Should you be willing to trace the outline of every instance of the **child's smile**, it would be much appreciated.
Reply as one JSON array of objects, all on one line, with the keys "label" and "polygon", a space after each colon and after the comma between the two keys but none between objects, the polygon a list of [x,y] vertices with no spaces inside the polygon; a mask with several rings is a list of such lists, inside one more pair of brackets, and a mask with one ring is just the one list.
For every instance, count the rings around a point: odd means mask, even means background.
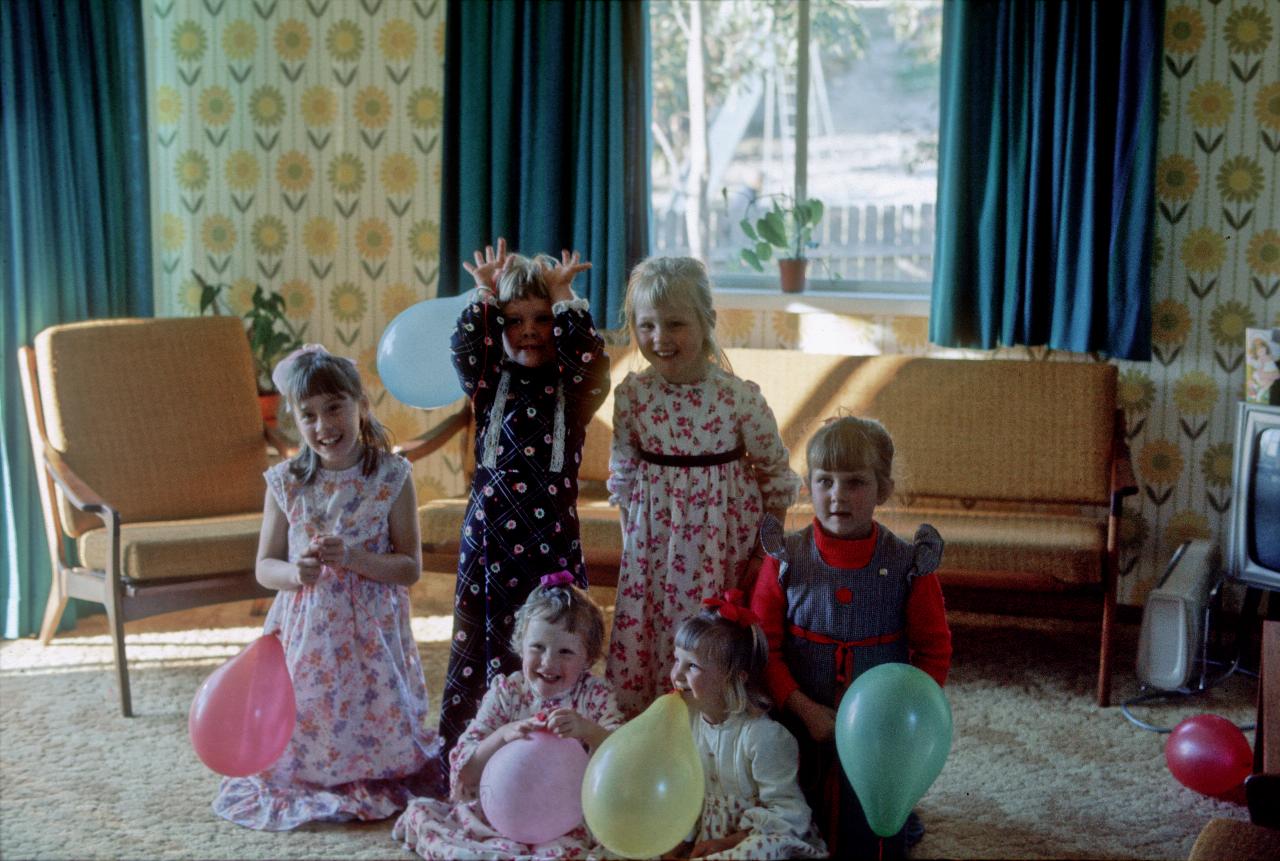
[{"label": "child's smile", "polygon": [[503,305],[501,312],[504,320],[503,343],[506,354],[512,361],[529,368],[539,367],[555,359],[554,318],[549,300],[531,297],[512,299]]},{"label": "child's smile", "polygon": [[670,675],[671,685],[683,695],[687,703],[701,713],[712,723],[722,722],[728,715],[724,692],[729,679],[723,668],[704,660],[696,654],[677,646],[674,651],[675,662]]},{"label": "child's smile", "polygon": [[664,305],[660,309],[646,303],[637,303],[635,310],[634,327],[640,352],[667,382],[682,384],[697,382],[704,376],[707,363],[705,339],[701,323],[695,311],[682,305]]},{"label": "child's smile", "polygon": [[587,670],[586,650],[581,636],[543,618],[536,618],[529,621],[522,644],[522,671],[528,684],[539,698],[546,699],[557,697],[571,690]]},{"label": "child's smile", "polygon": [[360,434],[361,406],[348,395],[318,394],[301,400],[297,405],[297,424],[304,441],[319,457],[324,469],[339,470],[355,465],[361,453]]}]

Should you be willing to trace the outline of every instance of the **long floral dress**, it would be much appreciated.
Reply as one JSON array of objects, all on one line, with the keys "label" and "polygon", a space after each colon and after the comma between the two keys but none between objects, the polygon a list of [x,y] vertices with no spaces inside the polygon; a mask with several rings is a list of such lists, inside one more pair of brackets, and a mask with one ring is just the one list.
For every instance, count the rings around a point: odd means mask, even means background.
[{"label": "long floral dress", "polygon": [[[531,846],[502,837],[485,819],[479,801],[472,795],[453,803],[427,798],[414,799],[394,826],[392,836],[427,859],[583,859],[600,857],[605,853],[583,824],[557,839]],[[609,684],[586,674],[570,691],[555,698],[541,699],[532,691],[520,671],[507,676],[497,676],[482,701],[477,714],[450,753],[450,786],[456,786],[458,775],[482,741],[503,725],[562,707],[569,707],[612,732],[624,722]]]},{"label": "long floral dress", "polygon": [[[680,622],[700,611],[702,599],[734,586],[751,553],[764,511],[788,508],[794,501],[800,479],[788,466],[788,453],[779,436],[776,421],[757,385],[712,366],[700,383],[670,384],[652,368],[628,375],[615,392],[614,429],[608,485],[611,502],[624,508],[623,549],[606,677],[614,684],[624,712],[633,717],[665,690],[674,655],[673,633]],[[709,466],[661,465],[644,459],[643,454],[679,457],[726,453],[741,447],[744,455],[728,463]]]},{"label": "long floral dress", "polygon": [[[430,706],[419,654],[410,626],[409,588],[374,581],[345,568],[325,566],[315,585],[276,593],[263,631],[279,634],[295,692],[298,720],[289,744],[277,762],[256,776],[224,779],[212,809],[220,816],[247,827],[275,831],[291,829],[309,821],[376,820],[392,816],[417,795],[440,792],[439,741],[424,722]],[[411,471],[407,460],[387,453],[372,476],[363,476],[361,464],[339,471],[320,470],[312,484],[303,484],[288,472],[289,461],[273,465],[265,474],[269,491],[288,521],[288,559],[298,559],[316,534],[334,534],[373,553],[390,553],[389,513]]]},{"label": "long floral dress", "polygon": [[826,848],[812,820],[812,813],[797,782],[798,746],[790,731],[766,716],[734,715],[719,724],[710,724],[697,713],[692,715],[693,739],[701,757],[707,789],[695,843],[724,837],[739,831],[749,831],[749,836],[733,848],[704,857],[711,859],[781,859],[826,857]]},{"label": "long floral dress", "polygon": [[508,647],[515,613],[543,575],[568,569],[579,586],[587,586],[577,519],[578,473],[587,422],[609,392],[609,360],[602,340],[593,327],[586,300],[578,298],[553,305],[556,360],[538,368],[526,368],[505,359],[502,346],[503,319],[497,303],[473,301],[460,314],[452,341],[454,363],[465,392],[471,396],[476,421],[475,470],[461,537],[451,649],[442,701],[440,731],[447,752],[475,713],[477,704],[493,677],[519,669],[519,660]]}]

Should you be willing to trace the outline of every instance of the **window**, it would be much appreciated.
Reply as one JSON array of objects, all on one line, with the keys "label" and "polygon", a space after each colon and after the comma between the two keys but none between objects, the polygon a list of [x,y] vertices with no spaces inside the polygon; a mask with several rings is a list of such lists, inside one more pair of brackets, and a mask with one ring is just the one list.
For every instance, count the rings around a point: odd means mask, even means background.
[{"label": "window", "polygon": [[745,215],[754,221],[777,200],[810,196],[820,199],[826,209],[808,250],[810,287],[898,292],[916,296],[927,292],[932,273],[936,183],[942,0],[810,0],[721,0],[650,0],[653,90],[651,199],[654,215],[653,254],[689,254],[707,261],[719,286],[776,286],[776,270],[769,262],[760,276],[742,260],[741,251],[751,244],[739,225]]}]

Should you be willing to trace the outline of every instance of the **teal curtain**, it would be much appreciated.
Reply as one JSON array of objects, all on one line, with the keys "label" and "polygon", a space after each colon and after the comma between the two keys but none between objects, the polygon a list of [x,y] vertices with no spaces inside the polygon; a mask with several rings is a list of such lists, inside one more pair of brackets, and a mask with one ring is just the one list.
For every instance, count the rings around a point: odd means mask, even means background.
[{"label": "teal curtain", "polygon": [[1150,263],[1154,215],[1154,177],[1163,4],[1160,0],[1118,0],[1111,2],[954,0],[944,4],[937,227],[929,339],[943,346],[985,348],[1012,345],[1043,345],[1068,351],[1093,351],[1124,359],[1150,360]]},{"label": "teal curtain", "polygon": [[589,299],[597,326],[616,325],[629,269],[646,253],[648,242],[648,105],[647,4],[622,0],[511,0],[497,4],[450,0],[446,20],[446,80],[443,159],[440,295],[455,295],[473,283],[461,265],[476,250],[504,235],[509,247],[526,254],[576,249],[594,266],[575,286]]},{"label": "teal curtain", "polygon": [[[147,316],[153,314],[141,6],[136,0],[3,0],[0,4],[0,291],[3,303],[3,397],[0,401],[0,469],[3,473],[3,577],[0,581],[0,635],[10,639],[38,631],[50,585],[50,564],[18,374],[16,351],[48,325],[94,317]],[[64,626],[75,622],[74,601],[62,618]]]}]

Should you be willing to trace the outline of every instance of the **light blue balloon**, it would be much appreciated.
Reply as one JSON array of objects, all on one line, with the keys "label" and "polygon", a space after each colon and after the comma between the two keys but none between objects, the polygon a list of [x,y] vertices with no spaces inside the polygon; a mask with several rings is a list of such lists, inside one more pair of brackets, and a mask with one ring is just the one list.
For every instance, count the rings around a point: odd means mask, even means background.
[{"label": "light blue balloon", "polygon": [[837,711],[835,737],[838,756],[873,831],[881,837],[893,836],[902,828],[913,807],[941,772],[950,750],[953,726],[950,706],[943,691],[927,673],[905,663],[885,663],[865,671],[847,689]]},{"label": "light blue balloon", "polygon": [[450,340],[458,317],[470,299],[469,291],[463,295],[427,300],[413,305],[403,311],[388,324],[379,341],[376,360],[377,370],[384,386],[396,399],[410,406],[426,409],[447,405],[459,399],[464,393],[453,366]]}]

